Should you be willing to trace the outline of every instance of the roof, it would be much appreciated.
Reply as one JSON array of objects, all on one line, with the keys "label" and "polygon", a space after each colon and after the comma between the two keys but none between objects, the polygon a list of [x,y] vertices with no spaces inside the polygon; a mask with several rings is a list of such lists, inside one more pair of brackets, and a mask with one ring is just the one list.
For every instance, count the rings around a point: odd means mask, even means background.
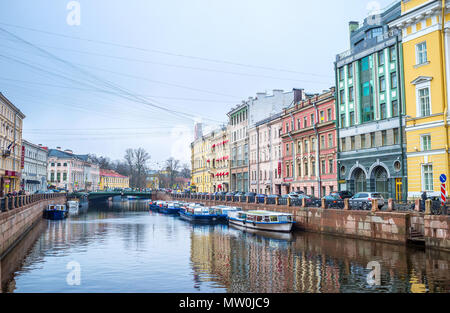
[{"label": "roof", "polygon": [[18,115],[23,119],[26,117],[17,107],[13,104],[0,92],[0,100],[1,100],[6,104],[10,106],[13,110],[15,110]]},{"label": "roof", "polygon": [[129,178],[126,176],[120,175],[120,174],[112,170],[100,169],[100,176],[104,177],[108,177],[125,178]]},{"label": "roof", "polygon": [[49,152],[49,157],[54,157],[64,159],[77,159],[83,161],[89,161],[89,156],[87,155],[78,155],[55,149],[50,149]]}]

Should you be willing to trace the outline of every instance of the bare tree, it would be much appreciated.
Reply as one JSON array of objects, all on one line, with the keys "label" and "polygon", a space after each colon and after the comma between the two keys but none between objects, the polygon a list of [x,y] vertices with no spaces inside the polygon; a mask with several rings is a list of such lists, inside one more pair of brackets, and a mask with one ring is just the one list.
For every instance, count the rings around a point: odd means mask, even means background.
[{"label": "bare tree", "polygon": [[175,184],[175,177],[177,177],[180,166],[180,161],[173,158],[168,158],[170,159],[166,160],[165,166],[165,170],[166,170],[169,182],[170,188]]},{"label": "bare tree", "polygon": [[[150,155],[142,147],[137,149],[127,149],[124,158],[126,166],[127,165],[130,178],[130,183],[132,187],[139,188],[145,188],[148,168],[147,163],[150,159]],[[123,170],[123,164],[118,164],[122,166]]]}]

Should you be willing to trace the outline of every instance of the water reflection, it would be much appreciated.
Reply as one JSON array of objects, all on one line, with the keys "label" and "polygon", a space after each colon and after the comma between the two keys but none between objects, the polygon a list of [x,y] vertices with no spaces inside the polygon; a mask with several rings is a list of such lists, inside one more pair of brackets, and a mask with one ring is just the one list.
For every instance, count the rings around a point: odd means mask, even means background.
[{"label": "water reflection", "polygon": [[[43,221],[36,226],[13,251],[1,261],[1,287],[3,292],[268,292],[332,293],[341,292],[450,292],[450,254],[436,251],[426,251],[388,244],[305,233],[298,233],[292,235],[243,230],[225,225],[197,225],[188,223],[173,216],[167,216],[148,211],[147,201],[117,201],[100,205],[96,204],[63,221]],[[82,284],[78,286],[68,286],[65,280],[67,273],[66,264],[74,259],[82,266]],[[369,261],[378,261],[381,265],[381,286],[369,286],[365,278],[369,272],[366,268]]]}]

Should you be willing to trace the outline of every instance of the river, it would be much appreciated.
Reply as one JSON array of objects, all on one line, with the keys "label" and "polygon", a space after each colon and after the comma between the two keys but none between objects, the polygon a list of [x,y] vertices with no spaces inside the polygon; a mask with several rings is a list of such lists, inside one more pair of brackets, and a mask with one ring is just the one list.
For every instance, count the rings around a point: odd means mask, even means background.
[{"label": "river", "polygon": [[[195,225],[175,217],[149,212],[145,201],[128,201],[92,205],[63,221],[41,221],[25,237],[1,262],[1,292],[61,292],[68,293],[88,292],[138,292],[189,293],[206,292],[311,293],[384,292],[450,292],[450,253],[369,241],[298,232],[291,235],[270,233],[249,233],[224,225]],[[367,279],[369,262],[378,262],[380,270],[380,280],[369,285]]]}]

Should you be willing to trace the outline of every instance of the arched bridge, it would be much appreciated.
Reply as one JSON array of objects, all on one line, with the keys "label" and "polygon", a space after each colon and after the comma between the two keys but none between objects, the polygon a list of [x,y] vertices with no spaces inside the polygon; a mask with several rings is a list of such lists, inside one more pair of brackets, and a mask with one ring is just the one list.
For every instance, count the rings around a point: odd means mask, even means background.
[{"label": "arched bridge", "polygon": [[152,199],[152,195],[156,195],[154,193],[150,192],[125,191],[97,191],[99,192],[82,193],[76,192],[69,194],[69,197],[73,197],[80,198],[87,197],[89,201],[104,201],[110,198],[119,196],[124,197],[133,196],[131,197],[136,197],[140,199]]}]

